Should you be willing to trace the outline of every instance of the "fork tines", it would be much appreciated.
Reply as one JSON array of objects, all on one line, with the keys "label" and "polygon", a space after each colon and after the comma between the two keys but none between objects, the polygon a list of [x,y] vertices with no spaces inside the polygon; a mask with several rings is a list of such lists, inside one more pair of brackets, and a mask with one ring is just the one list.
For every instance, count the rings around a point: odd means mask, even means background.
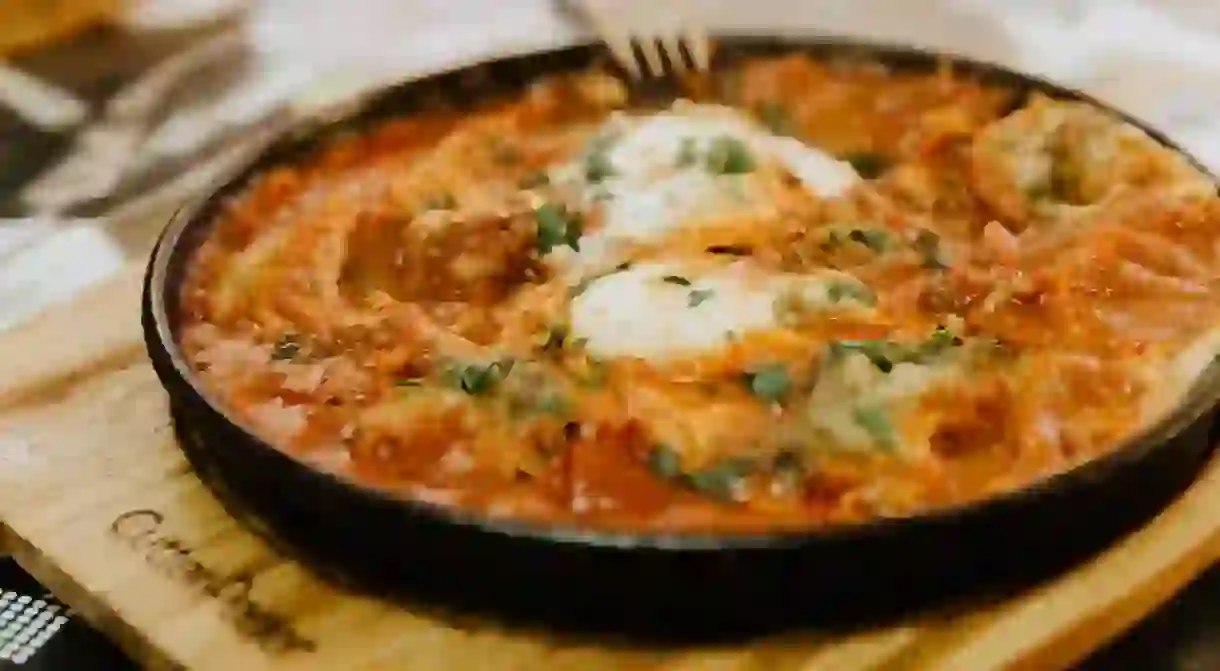
[{"label": "fork tines", "polygon": [[706,71],[710,68],[711,50],[706,32],[678,15],[673,5],[663,4],[646,5],[636,2],[608,2],[604,0],[576,0],[567,4],[583,15],[589,26],[605,43],[614,57],[630,76],[637,79],[643,76],[660,77],[669,74],[681,74],[689,70]]},{"label": "fork tines", "polygon": [[709,68],[710,55],[706,35],[701,31],[689,29],[679,34],[672,33],[647,35],[623,33],[602,36],[608,47],[623,68],[635,79],[643,76],[662,77],[668,73],[680,74],[688,70],[705,71]]}]

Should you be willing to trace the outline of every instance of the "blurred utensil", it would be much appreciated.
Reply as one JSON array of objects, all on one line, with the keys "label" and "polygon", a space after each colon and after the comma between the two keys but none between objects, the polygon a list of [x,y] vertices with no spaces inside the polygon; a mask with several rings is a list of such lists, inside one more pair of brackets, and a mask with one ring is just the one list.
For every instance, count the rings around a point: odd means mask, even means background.
[{"label": "blurred utensil", "polygon": [[613,3],[605,0],[563,0],[568,10],[582,18],[593,32],[603,40],[616,60],[635,79],[645,76],[658,77],[680,74],[692,68],[698,71],[706,71],[709,67],[711,51],[706,30],[681,15],[674,3],[648,2],[644,0],[620,0]]},{"label": "blurred utensil", "polygon": [[44,80],[14,68],[0,61],[0,106],[9,108],[24,120],[43,130],[55,132],[65,131],[83,122],[90,112],[86,103],[71,93]]}]

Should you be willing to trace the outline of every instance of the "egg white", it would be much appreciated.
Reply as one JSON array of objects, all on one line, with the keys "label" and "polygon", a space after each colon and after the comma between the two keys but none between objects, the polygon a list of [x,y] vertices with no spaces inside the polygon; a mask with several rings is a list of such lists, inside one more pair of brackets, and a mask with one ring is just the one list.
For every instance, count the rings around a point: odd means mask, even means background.
[{"label": "egg white", "polygon": [[634,357],[658,362],[713,353],[738,337],[782,327],[777,304],[797,291],[804,304],[814,309],[847,310],[868,309],[858,303],[832,300],[830,288],[834,282],[853,281],[847,276],[831,270],[809,275],[768,272],[743,259],[727,265],[682,261],[640,263],[595,279],[571,302],[571,334],[586,341],[587,352],[599,358]]},{"label": "egg white", "polygon": [[[609,122],[599,135],[609,145],[605,157],[612,174],[596,184],[582,183],[586,203],[602,209],[602,225],[579,239],[579,251],[561,250],[550,259],[552,266],[579,274],[609,261],[620,247],[656,241],[677,232],[718,225],[723,221],[766,217],[776,210],[771,198],[753,173],[722,175],[709,172],[700,160],[682,166],[679,157],[686,150],[702,157],[715,140],[728,137],[741,141],[756,162],[779,164],[796,176],[809,191],[820,198],[838,196],[860,179],[849,164],[791,138],[772,135],[744,115],[724,106],[684,104],[665,112],[639,118],[617,117]],[[583,181],[583,164],[579,162],[557,168],[552,179],[570,184]]]}]

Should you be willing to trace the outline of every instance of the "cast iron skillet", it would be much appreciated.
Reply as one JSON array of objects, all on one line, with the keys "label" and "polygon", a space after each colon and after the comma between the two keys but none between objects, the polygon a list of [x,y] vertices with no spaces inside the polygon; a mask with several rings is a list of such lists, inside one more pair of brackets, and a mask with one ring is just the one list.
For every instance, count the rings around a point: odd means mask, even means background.
[{"label": "cast iron skillet", "polygon": [[[267,167],[301,158],[324,138],[445,99],[460,105],[489,92],[517,90],[539,75],[582,67],[604,56],[597,47],[580,46],[504,59],[389,87],[339,118],[301,122],[168,224],[152,256],[145,280],[142,318],[148,352],[168,395],[181,446],[200,476],[237,515],[286,550],[327,574],[378,593],[496,612],[507,622],[537,621],[579,629],[681,637],[754,633],[797,624],[860,622],[985,589],[996,590],[1037,579],[1078,560],[1147,519],[1191,481],[1209,453],[1213,406],[1220,395],[1220,365],[1210,367],[1186,402],[1172,416],[1109,455],[1020,490],[971,504],[903,519],[884,519],[853,526],[748,536],[610,534],[482,518],[471,513],[395,498],[313,469],[258,439],[201,388],[175,343],[181,319],[177,298],[185,264],[207,233],[219,206]],[[944,56],[911,49],[839,40],[722,38],[717,56],[720,66],[746,55],[802,49],[820,56],[859,54],[900,69],[931,69]],[[1078,93],[994,66],[953,58],[959,69],[996,84],[1097,103]],[[1168,146],[1161,134],[1123,115]]]}]

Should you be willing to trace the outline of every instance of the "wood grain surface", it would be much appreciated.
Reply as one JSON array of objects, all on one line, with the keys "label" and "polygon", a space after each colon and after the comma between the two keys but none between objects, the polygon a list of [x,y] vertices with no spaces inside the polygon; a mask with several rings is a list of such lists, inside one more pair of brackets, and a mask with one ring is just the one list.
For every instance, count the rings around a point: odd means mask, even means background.
[{"label": "wood grain surface", "polygon": [[1006,602],[959,607],[881,629],[833,637],[816,632],[789,634],[736,647],[665,649],[564,639],[541,632],[509,631],[494,622],[460,622],[346,593],[321,581],[233,521],[194,476],[173,442],[163,392],[143,354],[138,317],[140,268],[132,268],[0,339],[0,540],[21,564],[148,668],[224,670],[522,669],[815,670],[909,669],[914,670],[1056,669],[1072,664],[1147,614],[1220,556],[1220,461],[1213,462],[1190,490],[1143,529],[1076,570]]}]

